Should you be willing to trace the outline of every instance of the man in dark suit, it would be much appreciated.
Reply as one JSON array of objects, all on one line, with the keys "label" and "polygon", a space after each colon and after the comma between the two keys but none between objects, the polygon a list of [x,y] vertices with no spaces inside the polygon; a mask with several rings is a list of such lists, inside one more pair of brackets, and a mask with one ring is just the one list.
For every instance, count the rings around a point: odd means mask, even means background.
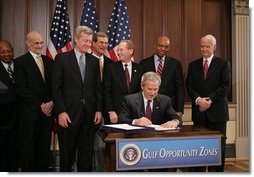
[{"label": "man in dark suit", "polygon": [[51,134],[52,122],[53,122],[52,113],[53,104],[51,96],[51,85],[53,65],[53,61],[49,58],[41,54],[44,42],[41,34],[33,30],[32,32],[28,33],[26,42],[29,52],[20,57],[15,60],[15,81],[18,95],[20,99],[19,102],[20,138],[20,160],[21,170],[27,172],[38,171],[36,172],[48,171],[50,151]]},{"label": "man in dark suit", "polygon": [[53,95],[56,112],[58,116],[58,136],[60,152],[60,171],[72,171],[72,164],[77,151],[77,171],[87,172],[92,171],[93,158],[94,152],[94,145],[95,125],[101,124],[102,114],[102,109],[103,105],[102,100],[102,92],[100,74],[98,59],[87,52],[91,49],[93,32],[90,28],[84,26],[76,27],[74,40],[75,46],[73,50],[69,52],[58,54],[55,59],[55,65],[53,75]]},{"label": "man in dark suit", "polygon": [[[148,72],[142,75],[141,84],[142,92],[137,93],[125,96],[122,106],[122,109],[119,115],[119,123],[126,123],[135,125],[139,125],[143,126],[153,124],[161,125],[162,127],[169,128],[177,127],[182,125],[182,121],[173,108],[171,104],[171,99],[164,95],[158,94],[159,89],[161,82],[160,77],[154,72]],[[151,109],[149,116],[147,113],[148,109]]]},{"label": "man in dark suit", "polygon": [[[192,120],[195,126],[200,127],[204,127],[208,128],[212,130],[220,131],[226,137],[226,125],[229,118],[228,107],[227,95],[230,89],[231,73],[229,62],[214,55],[214,51],[216,50],[216,39],[211,35],[207,35],[202,37],[200,41],[200,49],[202,56],[202,58],[192,61],[189,65],[188,74],[186,80],[186,85],[188,93],[192,101]],[[222,146],[222,165],[216,167],[216,171],[220,172],[224,171],[225,151],[225,141],[223,141]],[[204,171],[204,168],[192,168],[192,170],[197,171]]]},{"label": "man in dark suit", "polygon": [[[134,43],[130,40],[123,40],[118,44],[117,54],[120,61],[109,64],[105,69],[105,75],[103,87],[104,89],[105,111],[109,113],[109,120],[105,120],[105,124],[114,123],[118,123],[118,114],[120,113],[123,97],[129,94],[139,92],[140,90],[140,82],[141,74],[139,69],[138,64],[133,62],[132,59],[134,52]],[[128,77],[124,75],[127,73]]]},{"label": "man in dark suit", "polygon": [[19,156],[18,149],[19,145],[18,140],[18,130],[17,107],[17,100],[14,82],[13,77],[14,68],[13,63],[13,58],[14,54],[13,49],[11,45],[8,41],[2,40],[0,42],[0,82],[5,85],[6,91],[0,94],[0,172],[18,172],[18,160]]},{"label": "man in dark suit", "polygon": [[[184,101],[185,97],[184,82],[182,68],[181,64],[178,60],[173,58],[169,56],[167,56],[168,50],[169,52],[170,41],[168,37],[163,35],[158,37],[157,43],[155,46],[156,53],[153,55],[145,59],[140,62],[140,66],[142,70],[142,74],[149,71],[153,71],[157,73],[161,78],[161,85],[159,91],[160,94],[168,95],[171,99],[173,108],[174,108],[179,116],[182,117],[182,116],[184,109]],[[161,66],[160,64],[161,61]]]},{"label": "man in dark suit", "polygon": [[[99,60],[100,69],[101,79],[103,83],[104,78],[103,75],[104,69],[108,64],[112,62],[112,60],[106,56],[104,55],[107,51],[108,43],[108,35],[103,32],[96,32],[98,33],[94,33],[93,37],[92,54],[94,56]],[[106,169],[104,168],[105,160],[104,156],[105,150],[105,144],[102,140],[98,132],[99,127],[104,124],[104,119],[109,119],[109,116],[107,112],[103,111],[103,117],[102,121],[100,125],[98,125],[95,135],[94,146],[94,152],[95,150],[94,157],[94,171],[98,172],[102,172]]]}]

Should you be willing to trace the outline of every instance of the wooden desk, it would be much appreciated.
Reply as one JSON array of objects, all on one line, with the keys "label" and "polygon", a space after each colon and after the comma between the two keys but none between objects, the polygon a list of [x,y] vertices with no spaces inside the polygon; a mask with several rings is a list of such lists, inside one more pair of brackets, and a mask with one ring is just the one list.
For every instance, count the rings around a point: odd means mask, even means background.
[{"label": "wooden desk", "polygon": [[214,135],[220,135],[224,141],[225,137],[218,131],[212,131],[208,129],[204,128],[198,128],[192,125],[184,125],[180,130],[170,131],[158,131],[142,133],[125,135],[127,134],[119,133],[114,131],[110,131],[100,130],[100,134],[102,138],[106,145],[105,164],[105,170],[109,172],[116,171],[116,139],[122,138],[126,139],[135,138],[145,138],[166,137],[181,137],[202,136],[202,137]]}]

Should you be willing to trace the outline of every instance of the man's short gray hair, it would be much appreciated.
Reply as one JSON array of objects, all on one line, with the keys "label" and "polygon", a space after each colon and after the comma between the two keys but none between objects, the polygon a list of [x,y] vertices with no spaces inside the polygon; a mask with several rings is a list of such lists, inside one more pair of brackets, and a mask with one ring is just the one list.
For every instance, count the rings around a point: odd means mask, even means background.
[{"label": "man's short gray hair", "polygon": [[141,85],[144,85],[146,81],[150,81],[159,83],[159,86],[161,84],[161,80],[160,76],[159,76],[154,72],[147,72],[143,74],[141,80]]},{"label": "man's short gray hair", "polygon": [[216,39],[213,35],[209,34],[207,35],[202,37],[201,40],[203,39],[207,39],[211,41],[212,45],[215,46],[216,44]]},{"label": "man's short gray hair", "polygon": [[84,26],[79,26],[75,29],[75,33],[74,36],[78,38],[80,37],[80,35],[82,32],[88,35],[93,35],[93,33],[92,29],[88,28],[90,27]]}]

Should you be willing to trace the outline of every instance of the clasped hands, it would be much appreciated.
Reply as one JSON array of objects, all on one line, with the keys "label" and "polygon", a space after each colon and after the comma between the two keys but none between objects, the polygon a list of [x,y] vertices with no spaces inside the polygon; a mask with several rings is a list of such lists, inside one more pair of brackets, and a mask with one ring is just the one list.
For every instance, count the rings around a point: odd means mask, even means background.
[{"label": "clasped hands", "polygon": [[211,99],[208,97],[202,97],[204,98],[199,98],[197,101],[198,106],[199,104],[199,111],[202,112],[206,111],[209,107],[210,109],[210,107],[212,103]]},{"label": "clasped hands", "polygon": [[53,101],[50,101],[46,103],[42,103],[40,107],[41,107],[41,111],[47,116],[45,117],[50,117],[52,113],[53,105]]}]

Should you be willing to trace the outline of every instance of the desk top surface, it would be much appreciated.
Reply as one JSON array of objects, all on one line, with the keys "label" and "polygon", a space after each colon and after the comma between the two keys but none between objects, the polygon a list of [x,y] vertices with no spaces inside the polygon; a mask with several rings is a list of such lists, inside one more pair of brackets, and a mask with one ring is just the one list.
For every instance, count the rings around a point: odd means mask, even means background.
[{"label": "desk top surface", "polygon": [[218,131],[213,131],[206,128],[202,128],[196,127],[192,125],[184,125],[179,129],[175,130],[161,131],[155,131],[140,133],[132,134],[128,134],[120,133],[116,131],[112,130],[105,130],[101,129],[99,132],[102,138],[106,143],[115,142],[116,139],[121,138],[142,138],[161,137],[173,137],[192,136],[202,136],[219,135],[223,137],[221,133]]}]

